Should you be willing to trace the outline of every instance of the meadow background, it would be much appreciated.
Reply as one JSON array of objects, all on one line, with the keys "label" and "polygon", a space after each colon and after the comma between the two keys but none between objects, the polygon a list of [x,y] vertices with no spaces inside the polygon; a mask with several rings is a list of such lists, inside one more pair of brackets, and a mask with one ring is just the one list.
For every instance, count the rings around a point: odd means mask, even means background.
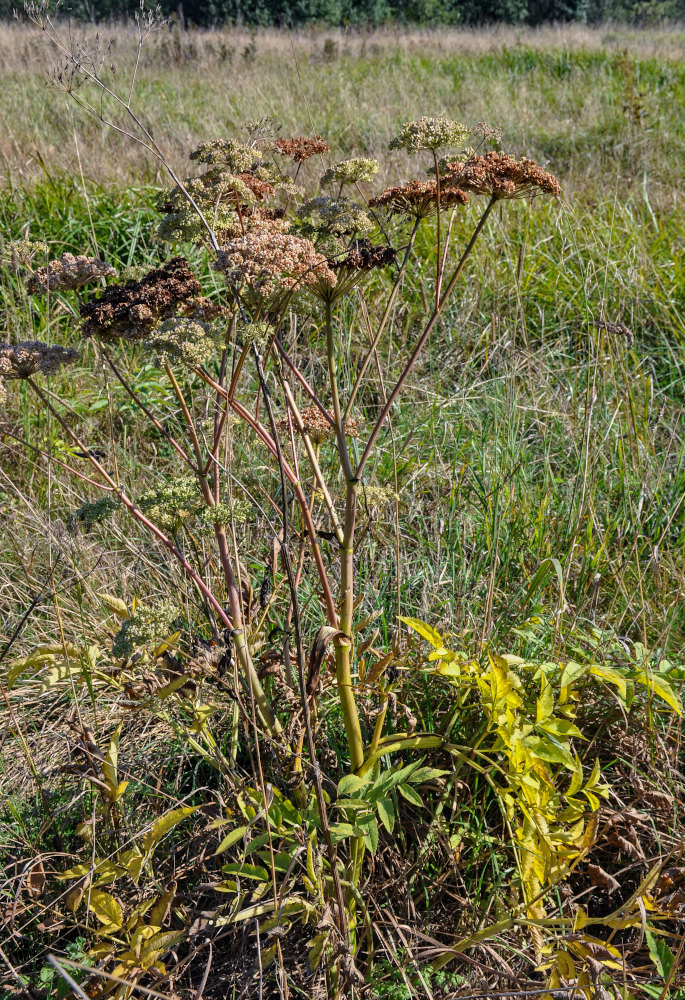
[{"label": "meadow background", "polygon": [[[205,139],[237,134],[244,119],[271,115],[289,134],[320,133],[331,142],[332,156],[377,155],[383,165],[377,188],[411,177],[411,163],[386,147],[400,123],[427,114],[502,125],[504,150],[534,158],[558,175],[563,199],[495,211],[468,268],[468,277],[411,379],[410,390],[393,415],[392,434],[375,456],[374,477],[381,485],[398,481],[402,555],[400,576],[395,568],[392,512],[378,519],[361,574],[385,635],[394,632],[398,588],[401,612],[431,621],[468,648],[484,641],[535,643],[536,629],[603,627],[679,659],[685,644],[683,529],[685,482],[683,379],[685,331],[685,28],[676,23],[647,29],[622,25],[426,30],[387,27],[371,31],[162,30],[144,48],[135,92],[146,123],[179,173],[188,173],[187,152]],[[77,109],[49,80],[54,57],[40,32],[20,23],[0,25],[0,242],[31,236],[60,252],[95,253],[119,267],[160,261],[169,253],[154,238],[154,198],[165,180],[153,159]],[[81,482],[53,472],[28,445],[74,459],[54,422],[18,389],[0,411],[0,645],[22,630],[12,654],[58,635],[111,637],[116,630],[94,595],[105,590],[122,597],[186,587],[174,569],[129,526],[73,538],[68,519],[84,498]],[[140,489],[153,485],[169,458],[160,439],[142,425],[122,388],[100,371],[96,385],[83,365],[58,380],[66,408],[86,424],[91,446],[108,450]],[[12,859],[41,844],[57,851],[67,834],[40,818],[41,794],[21,753],[3,753],[0,775],[11,810],[5,835]],[[188,790],[196,766],[162,728],[131,723],[137,735],[125,755],[127,769],[164,767],[169,790]],[[28,694],[8,708],[21,720],[21,738],[50,773],[65,751],[56,736],[66,711],[61,693],[39,707]],[[429,262],[409,271],[383,362],[390,373],[426,302]],[[46,314],[23,303],[11,281],[0,288],[0,340],[45,334]],[[130,29],[102,27],[99,39],[122,79],[130,68],[135,40]],[[150,404],[169,405],[170,390],[150,366],[130,370],[137,389]],[[67,343],[72,336],[68,314],[49,316],[49,337]],[[26,610],[53,573],[56,586],[23,624]],[[656,836],[676,843],[680,822],[676,812]],[[495,850],[485,834],[466,849],[476,859]],[[484,900],[496,884],[478,876],[471,899]],[[455,223],[460,236],[475,219],[470,208]],[[537,569],[548,559],[558,560],[559,571],[540,576]],[[39,965],[40,944],[33,940],[26,953]],[[614,750],[619,762],[632,756],[627,744]],[[95,27],[73,28],[94,41]],[[265,526],[248,528],[258,540]]]}]

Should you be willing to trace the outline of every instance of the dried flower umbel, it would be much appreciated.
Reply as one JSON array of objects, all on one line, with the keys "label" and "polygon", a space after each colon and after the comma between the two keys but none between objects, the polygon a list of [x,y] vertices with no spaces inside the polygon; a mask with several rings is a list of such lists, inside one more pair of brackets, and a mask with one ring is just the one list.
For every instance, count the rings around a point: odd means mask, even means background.
[{"label": "dried flower umbel", "polygon": [[373,245],[369,239],[357,240],[345,256],[330,262],[330,267],[337,272],[339,282],[341,278],[341,271],[368,271],[386,266],[395,262],[397,258],[397,251],[392,247],[385,245]]},{"label": "dried flower umbel", "polygon": [[219,270],[224,271],[231,282],[244,282],[267,297],[279,290],[293,290],[298,287],[315,284],[321,280],[333,285],[337,282],[335,275],[328,266],[326,258],[318,252],[309,240],[287,235],[269,235],[249,234],[230,242],[219,252],[215,266]]},{"label": "dried flower umbel", "polygon": [[354,184],[368,181],[379,172],[380,166],[376,159],[363,157],[356,157],[342,160],[326,171],[321,178],[321,184],[326,185],[331,183],[348,184]]},{"label": "dried flower umbel", "polygon": [[[304,431],[315,445],[320,445],[327,441],[332,440],[335,436],[335,429],[315,404],[301,410],[300,414]],[[346,435],[350,437],[356,437],[358,433],[358,427],[357,420],[353,415],[349,415],[346,421],[345,428]],[[281,425],[285,430],[288,426],[288,420],[283,420]]]},{"label": "dried flower umbel", "polygon": [[61,258],[51,261],[44,267],[37,268],[27,281],[27,291],[32,294],[43,293],[49,291],[59,291],[76,290],[91,282],[104,278],[117,277],[117,271],[113,266],[104,261],[83,255],[76,256],[70,253],[64,253]]},{"label": "dried flower umbel", "polygon": [[463,145],[469,133],[469,129],[462,123],[439,117],[423,117],[416,121],[404,123],[398,136],[392,139],[389,146],[391,150],[404,148],[410,154],[426,151],[436,152],[444,148],[458,148]]},{"label": "dried flower umbel", "polygon": [[346,295],[373,270],[395,263],[398,254],[391,246],[383,245],[376,246],[367,238],[358,239],[343,255],[332,257],[329,261],[330,268],[335,272],[337,279],[335,287],[320,281],[312,290],[315,296],[325,302],[334,302]]},{"label": "dried flower umbel", "polygon": [[537,194],[550,194],[558,197],[561,193],[561,187],[555,176],[546,171],[535,162],[524,157],[518,160],[503,153],[491,151],[482,156],[476,154],[464,163],[457,161],[447,165],[447,177],[449,182],[457,185],[467,191],[488,196],[495,200],[511,199],[535,196]]},{"label": "dried flower umbel", "polygon": [[312,137],[296,137],[289,139],[276,139],[273,146],[282,154],[288,156],[298,163],[301,163],[313,156],[324,154],[330,152],[330,145],[319,134]]},{"label": "dried flower umbel", "polygon": [[[105,341],[119,337],[129,340],[141,340],[158,321],[169,318],[181,312],[181,307],[196,299],[202,289],[200,283],[184,258],[173,258],[160,268],[151,271],[139,281],[109,286],[98,300],[81,304],[80,311],[83,321],[82,331],[84,336],[98,336]],[[196,305],[203,304],[201,299]]]},{"label": "dried flower umbel", "polygon": [[[372,207],[381,208],[392,214],[405,214],[420,219],[425,218],[437,210],[438,189],[435,181],[423,181],[413,180],[405,184],[390,187],[369,201]],[[467,193],[448,181],[440,191],[440,209],[446,209],[465,204],[468,199]]]},{"label": "dried flower umbel", "polygon": [[471,126],[470,132],[485,142],[489,141],[495,144],[500,144],[502,137],[502,128],[494,126],[486,122],[478,122]]},{"label": "dried flower umbel", "polygon": [[56,345],[49,345],[41,341],[27,340],[14,345],[6,344],[0,344],[0,378],[7,379],[25,379],[37,374],[49,376],[56,374],[60,367],[74,362],[80,357],[77,350]]}]

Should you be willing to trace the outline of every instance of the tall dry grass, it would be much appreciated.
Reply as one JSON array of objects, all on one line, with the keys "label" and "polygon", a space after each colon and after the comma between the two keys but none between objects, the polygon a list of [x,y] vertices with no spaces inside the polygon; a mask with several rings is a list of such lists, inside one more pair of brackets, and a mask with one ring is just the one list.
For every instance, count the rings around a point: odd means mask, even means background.
[{"label": "tall dry grass", "polygon": [[[487,119],[503,123],[506,146],[549,161],[567,182],[585,187],[595,171],[597,147],[616,141],[634,151],[643,144],[650,164],[660,158],[664,147],[682,144],[682,127],[677,126],[677,91],[682,81],[685,32],[681,26],[644,30],[612,26],[593,28],[576,25],[526,29],[501,26],[476,30],[383,30],[372,32],[315,31],[250,33],[242,29],[180,32],[173,27],[150,38],[144,50],[137,83],[137,104],[176,170],[187,171],[186,150],[209,136],[233,133],[245,119],[270,115],[283,124],[284,134],[305,124],[328,137],[336,154],[358,149],[370,155],[385,154],[388,132],[400,122],[426,112],[451,115],[469,121]],[[153,159],[132,143],[121,145],[99,121],[80,119],[68,97],[45,92],[56,56],[38,30],[21,24],[6,24],[0,27],[0,165],[8,181],[21,184],[44,174],[79,173],[102,184],[158,182],[162,175]],[[118,25],[98,29],[117,77],[127,77],[136,46],[129,27]],[[651,130],[646,141],[643,128],[634,139],[622,132],[631,95],[644,105],[644,125]],[[387,176],[406,170],[397,157],[385,158]],[[96,29],[78,24],[73,37],[92,40]]]}]

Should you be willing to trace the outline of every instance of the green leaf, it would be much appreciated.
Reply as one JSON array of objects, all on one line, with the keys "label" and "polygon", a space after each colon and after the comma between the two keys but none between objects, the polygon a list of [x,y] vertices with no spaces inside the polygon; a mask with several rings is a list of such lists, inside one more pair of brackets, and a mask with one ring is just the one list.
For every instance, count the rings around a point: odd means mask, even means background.
[{"label": "green leaf", "polygon": [[660,937],[656,935],[651,927],[647,926],[645,929],[645,936],[648,946],[650,956],[660,976],[664,979],[668,978],[674,963],[675,957],[673,953],[664,940]]},{"label": "green leaf", "polygon": [[582,739],[587,739],[578,728],[576,725],[567,720],[559,718],[549,718],[539,724],[539,728],[552,735],[565,739],[572,737],[576,737]]},{"label": "green leaf", "polygon": [[332,842],[336,844],[355,835],[355,827],[348,823],[331,823],[329,828],[331,836]]},{"label": "green leaf", "polygon": [[543,760],[554,763],[564,764],[572,770],[576,769],[573,757],[567,750],[551,740],[542,738],[536,740],[524,741],[531,752]]},{"label": "green leaf", "polygon": [[386,797],[382,797],[377,800],[376,806],[380,819],[389,834],[394,830],[395,815],[394,806],[392,800]]},{"label": "green leaf", "polygon": [[429,767],[420,767],[411,774],[408,780],[412,784],[418,785],[449,774],[447,770]]},{"label": "green leaf", "polygon": [[590,668],[589,663],[579,663],[575,661],[569,661],[562,670],[560,681],[561,687],[568,687],[572,685],[584,675]]},{"label": "green leaf", "polygon": [[267,871],[264,867],[243,863],[231,863],[222,866],[222,871],[228,874],[233,874],[241,877],[253,879],[260,881],[267,881],[269,877]]},{"label": "green leaf", "polygon": [[216,856],[224,852],[244,837],[244,835],[249,826],[245,825],[236,828],[229,833],[221,842],[214,856]]},{"label": "green leaf", "polygon": [[140,840],[140,847],[144,854],[148,854],[152,852],[160,841],[165,836],[184,819],[198,810],[201,806],[187,806],[172,810],[156,820],[152,827]]},{"label": "green leaf", "polygon": [[357,822],[357,826],[364,840],[365,845],[370,852],[374,855],[377,848],[379,836],[378,824],[373,814],[365,817],[361,817]]},{"label": "green leaf", "polygon": [[400,784],[398,787],[398,792],[409,802],[419,808],[422,808],[424,804],[422,799],[416,791],[409,784]]},{"label": "green leaf", "polygon": [[338,795],[348,795],[360,792],[364,788],[370,783],[354,774],[344,775],[340,780],[338,784]]}]

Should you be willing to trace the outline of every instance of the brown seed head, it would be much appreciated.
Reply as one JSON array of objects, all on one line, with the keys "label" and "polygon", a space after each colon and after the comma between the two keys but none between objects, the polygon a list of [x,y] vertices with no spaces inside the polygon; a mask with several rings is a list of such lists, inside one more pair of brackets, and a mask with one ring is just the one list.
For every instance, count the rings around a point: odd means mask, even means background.
[{"label": "brown seed head", "polygon": [[[437,185],[435,181],[425,181],[413,180],[405,184],[388,188],[369,202],[372,207],[384,208],[389,212],[395,214],[401,213],[408,214],[422,219],[437,209]],[[468,199],[467,194],[450,182],[440,189],[440,201],[441,209],[465,204]]]},{"label": "brown seed head", "polygon": [[260,201],[267,197],[271,197],[275,192],[275,188],[268,181],[261,179],[253,174],[249,173],[241,173],[237,175],[245,184],[256,197]]},{"label": "brown seed head", "polygon": [[344,257],[330,261],[331,268],[337,271],[343,269],[367,271],[394,263],[397,257],[397,251],[392,247],[385,245],[374,246],[369,239],[359,239]]},{"label": "brown seed head", "polygon": [[195,300],[201,291],[200,283],[189,267],[186,259],[178,257],[169,261],[160,268],[151,271],[139,281],[130,282],[122,286],[109,286],[98,300],[81,305],[80,312],[84,320],[82,331],[84,336],[98,335],[103,339],[113,339],[120,336],[133,341],[142,339],[156,322],[176,315],[187,300]]},{"label": "brown seed head", "polygon": [[[321,444],[335,437],[335,429],[326,419],[317,405],[311,405],[300,412],[304,431],[313,443]],[[346,436],[356,437],[358,433],[358,427],[356,419],[350,415],[347,419],[345,424]],[[283,420],[282,425],[287,427],[287,421]]]},{"label": "brown seed head", "polygon": [[35,374],[54,375],[62,365],[73,363],[79,358],[79,351],[57,345],[52,346],[40,341],[29,340],[20,342],[16,345],[0,344],[0,379],[25,379]]},{"label": "brown seed head", "polygon": [[317,135],[309,138],[302,136],[289,139],[277,139],[273,145],[284,155],[289,156],[296,162],[300,163],[315,155],[328,153],[330,150],[330,145],[321,136]]},{"label": "brown seed head", "polygon": [[74,290],[102,277],[114,277],[117,273],[116,269],[104,261],[83,255],[74,256],[70,253],[64,253],[61,258],[50,261],[45,267],[39,267],[29,278],[27,282],[27,291],[31,294],[43,293],[49,290],[55,291]]},{"label": "brown seed head", "polygon": [[519,160],[502,153],[491,151],[483,155],[474,155],[465,162],[455,162],[447,165],[447,176],[449,181],[470,192],[486,195],[498,200],[530,197],[541,194],[551,194],[558,197],[561,193],[561,187],[555,176],[546,171],[533,161],[524,157]]}]

